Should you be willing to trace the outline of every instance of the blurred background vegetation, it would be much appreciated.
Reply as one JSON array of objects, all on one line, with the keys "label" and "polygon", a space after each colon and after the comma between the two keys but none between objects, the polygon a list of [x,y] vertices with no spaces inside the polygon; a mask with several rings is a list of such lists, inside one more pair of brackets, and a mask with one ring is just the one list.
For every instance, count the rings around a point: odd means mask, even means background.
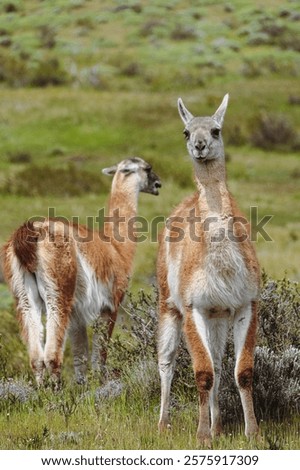
[{"label": "blurred background vegetation", "polygon": [[[47,216],[49,208],[55,208],[56,215],[68,217],[77,216],[83,224],[107,203],[111,180],[100,173],[102,168],[133,155],[141,156],[151,163],[164,183],[158,198],[141,194],[139,212],[150,221],[158,215],[167,216],[175,205],[194,190],[192,170],[182,134],[183,127],[177,112],[176,100],[180,96],[194,115],[211,115],[226,92],[230,97],[223,133],[226,151],[228,184],[245,215],[249,216],[251,206],[257,206],[259,220],[266,215],[274,216],[265,228],[273,241],[268,243],[260,235],[255,243],[261,265],[272,279],[287,278],[279,286],[291,281],[288,297],[270,281],[263,293],[261,333],[277,338],[280,349],[261,339],[257,362],[264,369],[270,364],[269,377],[281,376],[289,363],[293,383],[288,400],[284,383],[271,395],[257,386],[259,418],[272,417],[263,407],[272,402],[274,409],[286,400],[290,415],[300,408],[294,398],[299,392],[299,380],[295,378],[299,370],[299,329],[295,320],[299,313],[299,292],[293,283],[300,280],[300,157],[300,85],[300,5],[296,0],[219,1],[215,0],[171,0],[167,1],[125,0],[1,0],[0,8],[0,245],[24,219],[34,216]],[[0,290],[0,367],[3,378],[29,373],[24,345],[20,343],[10,295],[2,283]],[[141,287],[151,294],[154,281],[157,244],[148,240],[138,246],[131,289],[135,294]],[[293,327],[286,344],[281,343],[279,318],[286,324],[287,302]],[[224,391],[226,413],[230,413],[232,385]],[[40,448],[49,435],[40,429],[36,446]],[[21,434],[15,446],[31,448]],[[123,347],[116,337],[114,354],[122,354]],[[154,391],[157,399],[157,375],[148,375],[154,378]],[[191,379],[183,376],[181,388]],[[151,342],[150,353],[156,355]],[[143,389],[141,404],[146,393]]]},{"label": "blurred background vegetation", "polygon": [[[273,242],[266,242],[259,236],[256,244],[261,264],[269,274],[277,278],[287,275],[292,279],[299,280],[300,222],[299,161],[300,89],[299,85],[300,65],[300,9],[297,1],[228,1],[199,0],[141,1],[54,0],[50,2],[39,0],[2,0],[0,7],[0,177],[1,215],[0,243],[4,242],[12,231],[26,218],[35,215],[47,215],[49,207],[55,207],[57,215],[78,216],[83,223],[105,205],[110,187],[110,179],[101,175],[101,168],[131,155],[139,155],[151,162],[163,181],[161,195],[156,199],[141,195],[140,213],[150,221],[156,215],[168,215],[173,207],[187,194],[194,190],[192,171],[182,135],[182,125],[176,109],[177,99],[180,95],[194,114],[212,114],[226,92],[230,92],[230,102],[225,122],[224,135],[227,158],[229,187],[248,217],[250,206],[258,206],[259,221],[265,214],[274,216],[266,227]],[[149,240],[139,245],[132,284],[133,290],[152,283],[157,245]]]}]

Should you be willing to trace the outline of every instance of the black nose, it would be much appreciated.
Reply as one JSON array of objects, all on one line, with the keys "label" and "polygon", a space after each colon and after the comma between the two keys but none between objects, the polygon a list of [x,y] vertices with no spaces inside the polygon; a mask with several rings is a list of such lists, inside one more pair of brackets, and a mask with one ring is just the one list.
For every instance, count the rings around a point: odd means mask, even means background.
[{"label": "black nose", "polygon": [[161,188],[161,186],[162,186],[160,181],[158,180],[156,180],[154,184],[155,188]]},{"label": "black nose", "polygon": [[195,148],[199,151],[201,151],[205,149],[206,145],[204,141],[199,140],[195,146]]}]

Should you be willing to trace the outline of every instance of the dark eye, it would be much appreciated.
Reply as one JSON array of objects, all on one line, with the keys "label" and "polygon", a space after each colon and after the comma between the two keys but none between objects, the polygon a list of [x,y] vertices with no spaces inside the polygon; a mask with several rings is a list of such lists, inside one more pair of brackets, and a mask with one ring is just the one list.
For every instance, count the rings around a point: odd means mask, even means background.
[{"label": "dark eye", "polygon": [[216,128],[215,128],[211,130],[211,134],[214,138],[218,138],[220,134],[221,130],[222,129]]},{"label": "dark eye", "polygon": [[190,132],[189,131],[185,129],[183,132],[185,139],[188,140],[190,136]]}]

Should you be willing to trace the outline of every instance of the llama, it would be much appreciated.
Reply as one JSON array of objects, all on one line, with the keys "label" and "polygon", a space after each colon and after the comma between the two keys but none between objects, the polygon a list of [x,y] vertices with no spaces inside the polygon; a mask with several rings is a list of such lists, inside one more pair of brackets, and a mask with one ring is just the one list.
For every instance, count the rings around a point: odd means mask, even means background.
[{"label": "llama", "polygon": [[[51,379],[59,385],[63,358],[64,344],[68,331],[73,351],[75,376],[78,383],[84,383],[87,371],[88,353],[87,325],[95,320],[100,321],[104,338],[103,343],[99,344],[99,328],[93,338],[92,367],[95,371],[100,370],[105,364],[107,352],[107,344],[112,333],[117,317],[117,310],[127,288],[136,246],[136,236],[134,228],[139,192],[143,192],[158,195],[161,182],[150,165],[140,158],[134,157],[122,161],[117,165],[102,170],[104,174],[113,176],[108,215],[102,232],[91,231],[85,226],[64,221],[60,218],[46,219],[42,221],[27,222],[16,230],[3,248],[2,253],[5,277],[16,301],[16,308],[23,338],[27,344],[31,366],[38,385],[43,383],[45,368],[49,371]],[[46,312],[46,334],[45,345],[42,318],[42,312]]]},{"label": "llama", "polygon": [[229,326],[233,321],[234,342],[236,359],[235,378],[239,391],[243,408],[246,436],[257,435],[258,429],[253,407],[252,384],[255,342],[257,323],[257,307],[260,279],[259,267],[251,241],[249,225],[238,209],[226,186],[224,147],[221,132],[229,95],[225,95],[221,104],[212,117],[194,117],[179,98],[178,110],[185,127],[183,132],[187,143],[187,148],[193,162],[197,192],[184,200],[173,212],[167,223],[160,243],[157,267],[159,290],[158,362],[161,381],[161,405],[159,425],[160,430],[170,427],[169,414],[170,390],[174,372],[176,353],[183,330],[192,361],[199,399],[199,420],[197,432],[198,441],[210,445],[212,437],[217,435],[222,431],[218,400],[218,391],[223,357]]}]

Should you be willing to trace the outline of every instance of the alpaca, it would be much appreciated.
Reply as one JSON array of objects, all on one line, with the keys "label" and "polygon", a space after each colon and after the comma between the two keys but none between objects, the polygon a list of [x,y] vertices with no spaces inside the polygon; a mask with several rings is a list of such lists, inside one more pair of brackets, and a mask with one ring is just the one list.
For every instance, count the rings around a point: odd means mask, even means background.
[{"label": "alpaca", "polygon": [[[102,170],[104,174],[113,176],[108,215],[102,232],[90,231],[87,227],[56,218],[26,223],[17,229],[3,248],[2,254],[5,277],[15,299],[17,312],[23,338],[27,344],[31,366],[38,385],[43,383],[45,369],[49,370],[50,376],[56,384],[60,381],[64,344],[68,331],[71,342],[74,358],[75,377],[78,383],[85,382],[88,358],[88,342],[86,325],[96,320],[101,322],[105,340],[103,344],[99,344],[99,334],[95,333],[93,340],[92,366],[95,371],[104,367],[107,353],[107,345],[116,321],[118,308],[129,282],[136,245],[136,236],[129,232],[129,227],[134,228],[139,192],[143,192],[158,195],[161,182],[149,164],[140,158],[134,157],[122,161],[117,165]],[[43,312],[47,313],[45,345],[42,317]]]},{"label": "alpaca", "polygon": [[230,322],[233,322],[234,342],[236,359],[235,376],[243,407],[246,436],[253,436],[259,431],[254,413],[252,393],[253,361],[257,322],[257,307],[260,279],[259,267],[250,238],[249,224],[239,211],[227,188],[226,181],[224,149],[221,133],[229,95],[225,95],[221,104],[212,117],[194,117],[179,98],[178,110],[185,127],[183,132],[187,143],[187,148],[193,163],[197,192],[184,200],[173,212],[164,230],[159,249],[157,272],[159,288],[159,312],[158,357],[161,382],[161,407],[159,425],[160,430],[170,426],[169,414],[170,389],[174,371],[176,354],[183,329],[192,362],[199,398],[199,420],[197,435],[199,442],[210,444],[211,438],[221,432],[221,422],[218,401],[218,392],[223,356]]}]

